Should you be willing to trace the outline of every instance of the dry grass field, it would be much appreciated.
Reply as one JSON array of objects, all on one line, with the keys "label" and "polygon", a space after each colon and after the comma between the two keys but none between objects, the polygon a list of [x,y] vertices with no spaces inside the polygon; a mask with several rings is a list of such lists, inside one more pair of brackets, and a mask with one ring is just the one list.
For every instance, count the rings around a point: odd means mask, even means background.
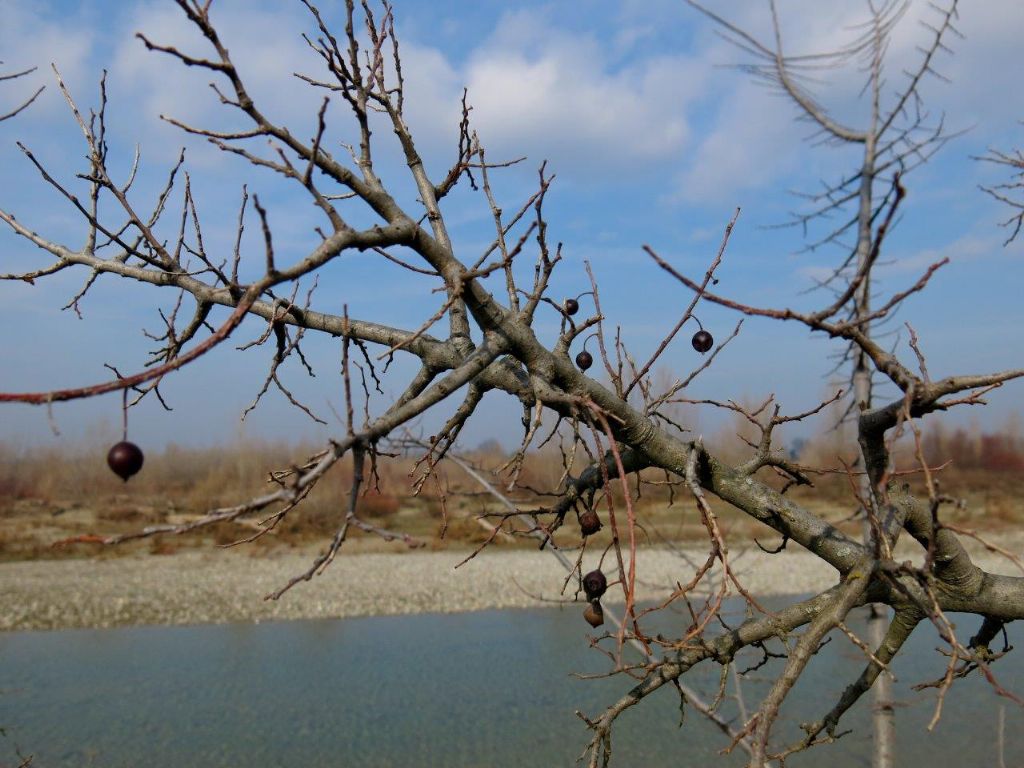
[{"label": "dry grass field", "polygon": [[[315,446],[251,441],[209,449],[168,448],[149,452],[142,472],[125,484],[105,466],[105,445],[65,451],[21,450],[0,442],[0,561],[92,557],[104,558],[143,553],[165,555],[196,548],[211,550],[254,534],[260,517],[179,536],[167,535],[105,547],[85,542],[54,546],[55,542],[82,535],[110,536],[138,530],[148,525],[187,522],[218,506],[232,505],[268,490],[268,472],[285,469],[315,452]],[[941,492],[962,502],[943,506],[943,520],[998,536],[1024,529],[1024,441],[1015,423],[1001,434],[983,434],[975,430],[934,430],[925,436],[923,449],[930,466],[949,464],[935,473]],[[410,491],[414,459],[401,457],[380,462],[379,482],[361,498],[360,513],[377,527],[408,533],[429,548],[467,548],[490,537],[486,515],[502,510],[492,496],[454,464],[444,464],[437,483],[427,482],[418,496]],[[341,515],[349,481],[346,466],[331,473],[273,532],[241,547],[258,556],[276,549],[319,548],[333,533]],[[683,489],[666,486],[664,474],[646,474],[635,503],[643,543],[696,542],[705,536],[699,514]],[[855,506],[850,477],[841,470],[810,475],[814,487],[797,486],[787,491],[794,499],[854,532],[861,523],[850,518]],[[766,546],[774,546],[779,538],[772,531],[712,500],[727,539],[738,544],[754,535]],[[527,457],[519,482],[529,488],[549,490],[560,480],[558,453]],[[841,436],[835,434],[803,444],[798,460],[809,467],[840,467],[844,452]],[[345,548],[356,551],[405,551],[407,545],[355,531]],[[464,455],[483,469],[494,470],[505,460],[497,450],[480,450]],[[723,433],[717,443],[721,454],[742,457],[742,443],[731,434]],[[555,536],[559,544],[572,547],[580,542],[576,521],[570,520]],[[546,498],[517,491],[509,496],[527,510],[545,505]],[[917,464],[910,442],[899,453],[897,469],[913,470]],[[534,540],[500,536],[493,541],[497,547],[537,546]],[[900,477],[923,490],[922,474],[918,471]],[[609,534],[607,524],[594,543],[603,545]],[[499,489],[507,483],[507,476],[491,475]],[[608,516],[603,505],[598,509],[604,521]],[[847,446],[845,461],[854,456]],[[615,506],[624,518],[621,501]]]}]

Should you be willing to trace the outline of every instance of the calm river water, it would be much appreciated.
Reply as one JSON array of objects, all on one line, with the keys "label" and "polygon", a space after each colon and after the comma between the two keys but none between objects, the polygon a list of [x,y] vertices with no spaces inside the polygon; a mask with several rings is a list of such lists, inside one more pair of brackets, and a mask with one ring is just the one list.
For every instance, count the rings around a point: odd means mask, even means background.
[{"label": "calm river water", "polygon": [[[269,624],[0,633],[0,767],[19,765],[18,753],[35,756],[31,768],[233,766],[255,767],[402,766],[572,766],[587,737],[574,709],[593,714],[627,689],[626,679],[579,680],[570,673],[602,671],[604,658],[588,647],[579,607],[461,614],[308,621]],[[998,699],[977,675],[953,687],[937,730],[929,735],[924,729],[933,711],[934,695],[913,693],[908,685],[943,674],[934,631],[922,626],[898,661],[899,764],[946,766],[998,766],[998,718],[1001,705],[1005,711],[1005,764],[1011,768],[1024,763],[1024,717],[1014,703]],[[691,712],[680,729],[677,694],[667,689],[622,717],[613,739],[617,766],[742,766],[742,756],[718,757],[724,737]],[[824,648],[785,709],[791,737],[797,721],[824,711],[864,664],[862,655],[841,636]],[[831,768],[869,765],[868,707],[860,705],[844,724],[857,730],[851,735],[789,763],[795,766],[827,765]],[[995,666],[1002,683],[1024,693],[1024,667],[1014,653]],[[748,703],[763,695],[768,667],[744,687]],[[718,675],[697,678],[706,692],[715,690]],[[977,620],[961,617],[970,631]]]}]

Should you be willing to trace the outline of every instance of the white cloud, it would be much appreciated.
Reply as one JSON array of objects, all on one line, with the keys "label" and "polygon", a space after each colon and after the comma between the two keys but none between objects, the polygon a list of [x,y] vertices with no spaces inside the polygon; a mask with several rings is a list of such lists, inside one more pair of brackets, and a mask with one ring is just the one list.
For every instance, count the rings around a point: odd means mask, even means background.
[{"label": "white cloud", "polygon": [[982,120],[981,132],[999,130],[1004,122],[1011,124],[1024,116],[1024,106],[1019,98],[1021,55],[1021,34],[1024,29],[1024,4],[1016,0],[988,0],[983,4],[972,4],[963,8],[957,26],[967,39],[954,42],[955,55],[944,62],[940,70],[952,80],[952,85],[943,89],[942,105],[964,126]]},{"label": "white cloud", "polygon": [[[951,242],[938,247],[921,248],[916,250],[892,249],[880,261],[874,273],[880,278],[899,278],[912,280],[922,275],[931,267],[944,259],[949,259],[950,265],[987,259],[996,256],[1019,257],[1022,247],[1015,246],[1008,251],[1004,248],[1001,233],[989,228],[966,233]],[[813,281],[825,280],[833,274],[835,266],[821,265],[805,265],[796,269],[794,274]]]},{"label": "white cloud", "polygon": [[685,115],[685,104],[699,91],[706,76],[681,56],[641,57],[620,71],[608,71],[600,45],[594,39],[557,33],[535,14],[518,13],[506,15],[490,41],[481,46],[471,59],[467,74],[478,129],[485,140],[502,146],[522,143],[557,160],[556,166],[570,159],[598,164],[600,172],[673,158],[680,152],[690,134]]},{"label": "white cloud", "polygon": [[46,84],[47,90],[31,109],[21,114],[19,124],[23,126],[27,123],[37,124],[45,120],[52,120],[56,114],[66,113],[66,103],[57,88],[51,64],[56,65],[69,89],[78,98],[83,90],[88,88],[90,95],[95,92],[96,81],[85,65],[96,37],[89,26],[78,23],[73,17],[49,15],[33,4],[0,0],[0,58],[4,63],[2,69],[5,74],[36,66],[38,71],[20,80],[5,83],[0,102],[0,113],[6,112],[41,86]]},{"label": "white cloud", "polygon": [[[799,113],[797,106],[783,99],[768,99],[766,90],[751,88],[749,80],[742,72],[728,71],[714,80],[715,103],[710,105],[715,115],[708,133],[692,154],[693,160],[680,175],[677,199],[688,202],[710,199],[740,201],[743,192],[777,184],[809,161],[819,164],[816,170],[841,168],[830,148],[812,151],[797,142],[812,132],[807,124],[791,122]],[[936,70],[953,81],[949,83],[927,76],[921,89],[934,121],[945,112],[947,126],[954,130],[978,124],[973,139],[984,142],[986,136],[1005,132],[1024,113],[1018,100],[1006,97],[1018,89],[1019,33],[1024,27],[1024,4],[1013,0],[999,0],[980,6],[963,6],[955,26],[967,39],[948,34],[945,40],[955,54],[940,52],[932,62]],[[779,2],[784,51],[789,55],[828,52],[851,42],[862,30],[856,27],[867,18],[864,4],[833,1],[816,3],[814,13],[807,13],[805,3]],[[883,108],[894,103],[894,93],[907,84],[905,72],[915,70],[921,63],[920,46],[930,44],[932,34],[922,23],[936,24],[938,15],[928,2],[913,2],[892,33],[886,58]],[[863,92],[866,73],[853,62],[847,67],[814,72],[809,89],[839,120],[856,128],[867,125],[870,107]],[[766,4],[758,0],[707,4],[762,41],[772,41],[771,23]],[[715,39],[699,53],[706,66],[751,62],[750,56]],[[701,19],[702,28],[710,32],[714,27],[710,20]]]},{"label": "white cloud", "polygon": [[[402,40],[403,74],[406,84],[406,115],[425,156],[434,157],[455,146],[463,86],[469,89],[473,125],[494,160],[527,154],[534,161],[549,158],[556,172],[588,176],[646,168],[679,155],[689,135],[684,106],[701,90],[707,71],[683,56],[633,56],[627,66],[613,67],[596,38],[557,31],[536,10],[505,13],[490,36],[482,40],[458,67],[447,52],[423,41]],[[166,55],[150,52],[130,33],[140,29],[152,40],[198,56],[211,55],[207,44],[178,9],[156,2],[136,7],[118,41],[112,70],[149,128],[175,145],[182,138],[156,118],[164,113],[190,124],[225,129],[245,126],[242,120],[220,104],[207,83],[224,80],[207,71],[184,67]],[[325,79],[320,62],[298,35],[312,28],[306,13],[253,7],[227,0],[215,7],[215,19],[236,64],[261,109],[288,126],[308,126],[311,134],[316,107],[323,95],[293,78],[292,72],[299,71]],[[355,141],[344,107],[337,98],[335,126],[342,140]],[[391,131],[379,123],[375,135],[382,156]]]},{"label": "white cloud", "polygon": [[[214,83],[229,97],[235,97],[226,78],[203,68],[185,66],[167,54],[149,51],[134,35],[140,31],[155,44],[173,46],[192,56],[217,59],[215,51],[179,9],[162,2],[139,5],[126,20],[115,50],[113,70],[136,111],[158,135],[174,138],[173,146],[183,141],[181,132],[158,119],[163,114],[194,126],[215,130],[249,129],[248,119],[232,108],[223,105],[208,84]],[[231,0],[215,5],[212,18],[253,99],[270,118],[312,132],[321,95],[295,78],[293,72],[313,70],[318,60],[299,35],[309,24],[308,15],[289,10],[258,8]]]},{"label": "white cloud", "polygon": [[[426,157],[455,146],[463,86],[469,89],[473,125],[494,160],[527,154],[534,161],[550,159],[556,173],[586,177],[648,169],[654,164],[679,157],[690,135],[685,109],[707,81],[706,68],[683,56],[633,56],[627,65],[613,67],[597,38],[554,30],[540,11],[506,12],[490,36],[481,41],[458,67],[446,52],[424,41],[402,40],[403,72],[406,84],[406,116]],[[312,128],[312,118],[321,95],[291,77],[295,70],[322,77],[322,66],[298,35],[310,27],[310,20],[298,12],[254,8],[226,0],[214,11],[232,56],[261,108],[284,123]],[[165,113],[192,124],[230,129],[243,123],[220,105],[206,83],[219,79],[208,72],[182,66],[167,56],[150,52],[126,32],[120,36],[113,69],[148,122]],[[209,56],[209,47],[177,9],[151,2],[136,9],[130,20],[132,30],[142,30],[155,42],[172,45],[194,55]],[[345,134],[347,125],[340,100],[334,112],[339,133]],[[382,151],[391,131],[380,124],[375,134]],[[150,129],[170,138],[174,133],[152,121]]]},{"label": "white cloud", "polygon": [[[1002,232],[990,227],[980,232],[969,232],[949,243],[940,247],[922,249],[901,255],[897,254],[891,262],[879,266],[878,274],[882,276],[912,273],[922,273],[929,267],[945,258],[949,259],[952,264],[970,262],[994,256],[1008,255],[1003,243]],[[1022,249],[1016,246],[1018,252]]]},{"label": "white cloud", "polygon": [[[681,203],[716,202],[744,204],[752,191],[778,184],[779,180],[806,166],[808,159],[807,139],[814,127],[800,120],[798,110],[778,94],[732,68],[734,64],[751,63],[751,57],[716,35],[698,33],[697,40],[703,41],[697,55],[701,69],[715,72],[708,90],[714,97],[691,106],[694,113],[704,113],[709,125],[677,174],[669,199]],[[860,6],[854,11],[849,4],[819,3],[814,13],[798,12],[780,3],[783,44],[786,54],[804,54],[836,48],[850,38],[850,22],[859,19]],[[708,2],[712,9],[764,42],[772,41],[771,20],[765,2],[732,3],[724,9]],[[821,76],[839,76],[840,83],[830,82],[826,91],[831,95],[852,93],[854,101],[861,84],[843,81],[842,71],[829,72]],[[691,15],[703,32],[719,31],[712,22],[693,10]],[[820,174],[829,158],[815,159]]]},{"label": "white cloud", "polygon": [[701,90],[707,75],[685,56],[651,56],[634,58],[627,67],[612,68],[600,43],[588,35],[574,35],[554,29],[540,12],[522,10],[505,14],[492,34],[471,51],[462,70],[454,67],[442,52],[422,45],[403,45],[413,127],[429,126],[452,140],[457,122],[462,86],[468,87],[472,124],[493,159],[528,154],[532,160],[551,159],[556,172],[587,177],[643,167],[678,156],[690,136],[685,113],[685,105]]},{"label": "white cloud", "polygon": [[764,89],[745,82],[724,96],[714,125],[691,153],[692,160],[679,175],[671,199],[683,202],[725,202],[742,204],[744,191],[760,188],[776,181],[778,177],[793,170],[805,148],[800,144],[807,131],[806,127],[795,122],[793,116],[778,99]]},{"label": "white cloud", "polygon": [[421,154],[432,155],[432,151],[443,147],[450,156],[447,160],[454,160],[454,151],[461,111],[461,96],[464,83],[462,76],[452,65],[441,50],[402,39],[401,52],[406,101],[405,106],[406,120],[417,139],[418,147],[422,141]]}]

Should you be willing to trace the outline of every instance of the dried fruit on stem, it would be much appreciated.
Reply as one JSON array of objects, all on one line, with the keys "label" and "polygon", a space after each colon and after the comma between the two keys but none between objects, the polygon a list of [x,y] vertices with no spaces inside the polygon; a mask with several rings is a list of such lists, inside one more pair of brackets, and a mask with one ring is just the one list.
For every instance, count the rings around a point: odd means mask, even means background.
[{"label": "dried fruit on stem", "polygon": [[584,576],[582,581],[583,587],[588,600],[594,601],[603,596],[607,589],[607,580],[605,574],[599,569],[595,569]]},{"label": "dried fruit on stem", "polygon": [[598,514],[592,510],[586,510],[578,516],[581,532],[583,536],[589,536],[598,532],[602,527]]},{"label": "dried fruit on stem", "polygon": [[107,456],[107,463],[111,470],[125,481],[140,471],[144,462],[144,456],[140,448],[132,442],[122,441],[111,447]]}]

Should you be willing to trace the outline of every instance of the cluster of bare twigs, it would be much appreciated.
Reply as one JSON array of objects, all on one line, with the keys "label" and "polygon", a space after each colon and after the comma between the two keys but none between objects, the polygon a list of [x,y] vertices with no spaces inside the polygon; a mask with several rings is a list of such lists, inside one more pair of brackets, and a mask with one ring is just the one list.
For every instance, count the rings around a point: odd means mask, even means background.
[{"label": "cluster of bare twigs", "polygon": [[[927,129],[916,91],[955,20],[955,1],[944,13],[919,70],[891,109],[880,108],[880,55],[904,3],[887,3],[839,61],[866,58],[872,64],[873,126],[863,131],[835,123],[798,81],[801,67],[828,62],[783,57],[776,18],[776,47],[767,46],[701,7],[758,60],[748,71],[782,88],[828,136],[868,146],[864,169],[812,198],[816,217],[858,200],[859,213],[821,240],[831,243],[856,230],[856,243],[830,282],[834,298],[816,312],[747,305],[710,290],[737,217],[733,217],[701,280],[691,279],[647,246],[651,259],[691,293],[689,304],[648,358],[636,358],[602,314],[599,281],[590,269],[589,298],[572,303],[548,296],[551,276],[563,258],[562,244],[551,242],[543,206],[553,178],[541,165],[536,191],[507,214],[497,199],[489,177],[508,162],[489,162],[464,97],[455,161],[439,182],[429,177],[404,114],[405,87],[392,7],[346,0],[339,34],[309,0],[304,0],[316,32],[305,40],[323,65],[322,74],[298,77],[324,94],[313,135],[306,140],[259,109],[218,33],[210,1],[175,0],[208,47],[205,57],[138,35],[149,50],[210,74],[220,103],[248,126],[231,132],[165,120],[262,171],[278,174],[315,205],[324,220],[319,243],[295,263],[281,263],[273,243],[272,212],[243,188],[234,251],[224,257],[208,252],[183,153],[154,202],[140,208],[133,185],[140,160],[123,181],[110,177],[103,82],[98,110],[85,116],[55,71],[88,152],[84,197],[19,143],[40,174],[86,221],[85,245],[74,249],[39,234],[4,209],[0,216],[11,230],[54,257],[46,267],[0,278],[31,282],[77,266],[89,272],[72,308],[98,279],[112,276],[162,287],[176,294],[145,370],[90,386],[44,392],[0,394],[0,401],[46,404],[128,388],[158,397],[163,378],[226,341],[253,315],[267,324],[247,349],[274,341],[269,370],[251,408],[273,384],[305,415],[318,418],[281,383],[279,368],[292,355],[309,370],[300,342],[309,331],[340,338],[346,431],[308,459],[272,475],[273,490],[183,525],[154,526],[123,537],[93,537],[104,544],[258,517],[256,539],[295,513],[310,490],[347,455],[354,462],[351,492],[339,502],[338,529],[320,558],[268,597],[274,599],[328,567],[353,527],[396,538],[361,519],[359,501],[394,437],[422,453],[412,487],[420,489],[446,460],[474,472],[452,449],[487,392],[504,392],[522,406],[523,440],[502,472],[513,487],[528,451],[555,444],[564,459],[561,480],[531,510],[507,500],[495,481],[476,476],[504,507],[491,532],[535,537],[564,564],[578,596],[584,571],[606,567],[625,607],[614,631],[594,638],[617,672],[636,678],[632,689],[597,717],[583,717],[590,731],[589,765],[608,764],[616,717],[665,685],[714,721],[757,767],[837,737],[839,719],[885,671],[915,626],[928,620],[947,643],[949,660],[940,690],[976,668],[1005,696],[992,674],[990,644],[1007,622],[1024,616],[1024,579],[986,574],[969,560],[958,530],[941,522],[942,495],[928,474],[929,499],[917,499],[895,481],[892,440],[923,416],[961,404],[981,403],[984,393],[1024,374],[1024,370],[930,378],[916,336],[911,337],[919,372],[873,338],[870,329],[927,286],[941,262],[871,309],[870,276],[904,195],[900,175],[947,140],[941,124]],[[747,315],[795,323],[844,342],[857,362],[853,382],[864,485],[856,486],[870,532],[861,542],[785,495],[793,484],[809,484],[812,472],[781,452],[772,436],[779,425],[813,416],[833,400],[788,417],[771,398],[759,407],[685,397],[686,390],[740,331],[741,323],[689,374],[659,389],[650,372],[701,302],[711,302]],[[764,610],[731,568],[730,546],[706,495],[711,493],[782,535],[775,557],[792,541],[837,570],[835,587],[774,612]],[[316,309],[316,276],[323,267],[353,250],[398,265],[445,295],[436,313],[412,330]],[[654,470],[692,502],[707,532],[707,557],[657,606],[640,606],[636,598],[640,532],[634,501]],[[866,657],[865,669],[799,743],[777,747],[770,738],[781,705],[823,642],[834,631],[850,636]],[[748,458],[734,467],[716,458],[671,410],[676,403],[731,409],[758,430]],[[785,658],[785,667],[756,711],[733,723],[717,711],[728,679],[738,680],[736,660],[743,650]],[[465,179],[494,217],[494,240],[477,254],[458,254],[446,227],[444,198]],[[415,209],[402,207],[375,171],[377,120],[390,126],[419,197]],[[382,413],[370,414],[370,383],[382,393],[379,360],[412,354],[421,366]],[[851,610],[870,601],[894,610],[883,641],[873,646],[852,635],[846,621]],[[682,683],[687,671],[704,662],[722,665],[722,688],[710,704]],[[263,237],[259,276],[242,281],[243,231],[254,209]],[[463,396],[438,432],[424,440],[404,431],[419,414],[446,405],[457,392]],[[650,614],[684,605],[689,624],[672,638],[647,630]],[[588,334],[596,338],[602,380],[582,372],[569,352]],[[876,407],[856,382],[866,374],[893,384],[899,396]],[[576,517],[582,528],[574,558],[555,547],[551,533]],[[946,616],[952,610],[981,616],[981,630],[965,645]],[[892,552],[903,530],[921,544],[922,564],[896,563]],[[329,117],[340,104],[355,122],[357,146],[344,144]],[[607,524],[612,540],[602,552],[590,552],[586,519]],[[736,593],[748,604],[748,617],[728,627],[720,609]],[[557,313],[559,333],[545,342],[534,328],[540,313]],[[209,321],[217,305],[232,311],[218,327]],[[369,228],[354,228],[355,212],[376,217]],[[363,392],[354,391],[355,366]],[[354,416],[362,399],[363,424]],[[767,475],[785,480],[778,490]]]},{"label": "cluster of bare twigs", "polygon": [[1010,180],[999,184],[981,187],[985,192],[1012,209],[1013,214],[1001,224],[1011,231],[1005,242],[1006,246],[1015,239],[1024,225],[1024,200],[1019,196],[1024,188],[1024,154],[1021,150],[1003,151],[991,149],[988,154],[978,159],[1009,169]]}]

